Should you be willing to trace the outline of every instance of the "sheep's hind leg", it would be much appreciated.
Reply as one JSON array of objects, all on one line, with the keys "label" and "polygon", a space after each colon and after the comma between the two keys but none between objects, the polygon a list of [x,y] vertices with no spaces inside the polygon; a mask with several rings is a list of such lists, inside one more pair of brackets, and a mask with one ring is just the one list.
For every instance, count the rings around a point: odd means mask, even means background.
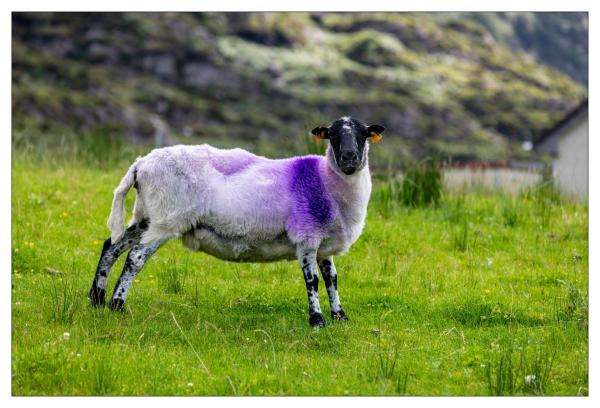
[{"label": "sheep's hind leg", "polygon": [[148,227],[147,221],[143,220],[142,221],[129,227],[125,232],[123,238],[114,244],[111,244],[111,238],[105,240],[92,285],[88,295],[92,302],[92,306],[104,306],[105,300],[106,286],[110,270],[121,254],[129,249],[140,241],[141,235]]},{"label": "sheep's hind leg", "polygon": [[136,276],[143,267],[146,262],[167,240],[160,240],[145,245],[141,244],[135,245],[128,254],[122,273],[115,287],[111,301],[109,302],[109,306],[112,310],[123,311],[126,298],[129,290]]},{"label": "sheep's hind leg", "polygon": [[317,251],[312,249],[298,248],[297,253],[297,257],[300,263],[304,276],[307,290],[309,310],[309,322],[312,327],[324,327],[326,324],[321,311],[318,295],[318,283],[317,258],[316,260]]},{"label": "sheep's hind leg", "polygon": [[335,266],[333,262],[333,257],[330,256],[319,261],[319,266],[327,289],[331,310],[331,315],[334,320],[348,320],[348,319],[340,303],[337,288],[337,274]]}]

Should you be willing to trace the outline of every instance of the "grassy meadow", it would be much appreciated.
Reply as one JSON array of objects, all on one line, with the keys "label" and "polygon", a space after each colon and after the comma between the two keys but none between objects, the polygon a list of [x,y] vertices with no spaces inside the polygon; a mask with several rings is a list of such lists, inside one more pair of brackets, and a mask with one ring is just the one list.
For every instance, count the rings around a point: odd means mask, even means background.
[{"label": "grassy meadow", "polygon": [[[90,307],[87,296],[104,238],[113,192],[134,154],[97,161],[80,154],[60,159],[13,150],[12,183],[12,395],[588,395],[588,207],[569,201],[543,185],[513,197],[497,193],[451,193],[443,191],[436,205],[424,206],[407,196],[407,188],[396,182],[376,181],[364,233],[348,254],[336,259],[341,300],[350,320],[346,323],[331,323],[326,291],[320,286],[321,304],[329,326],[313,330],[308,323],[306,292],[301,270],[295,262],[264,264],[232,264],[184,249],[179,241],[170,242],[149,261],[131,290],[124,314]],[[124,264],[124,255],[113,269],[109,282],[109,296]],[[131,209],[134,195],[130,192],[126,208]]]}]

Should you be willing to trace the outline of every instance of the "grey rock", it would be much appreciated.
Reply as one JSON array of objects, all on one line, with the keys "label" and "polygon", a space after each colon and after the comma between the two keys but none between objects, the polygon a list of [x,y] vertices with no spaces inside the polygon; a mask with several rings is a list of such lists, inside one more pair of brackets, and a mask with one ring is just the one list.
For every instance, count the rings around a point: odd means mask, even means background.
[{"label": "grey rock", "polygon": [[148,71],[162,79],[173,81],[177,80],[177,65],[176,60],[174,56],[169,54],[160,54],[158,55],[149,55],[144,57],[142,62],[144,70]]},{"label": "grey rock", "polygon": [[207,64],[194,62],[185,65],[183,71],[183,81],[184,85],[196,88],[204,88],[213,87],[231,89],[239,87],[240,83],[239,77],[232,73]]}]

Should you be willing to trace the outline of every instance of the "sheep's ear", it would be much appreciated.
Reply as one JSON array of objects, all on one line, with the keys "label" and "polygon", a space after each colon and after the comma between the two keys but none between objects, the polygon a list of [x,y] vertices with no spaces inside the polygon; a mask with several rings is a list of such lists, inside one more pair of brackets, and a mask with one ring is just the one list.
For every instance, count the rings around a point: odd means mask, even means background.
[{"label": "sheep's ear", "polygon": [[329,139],[329,128],[321,126],[313,129],[311,132],[313,134],[315,141],[319,141],[323,139]]},{"label": "sheep's ear", "polygon": [[372,125],[368,127],[369,138],[370,136],[371,138],[371,142],[374,144],[379,142],[383,137],[383,133],[385,129],[383,126],[377,125]]}]

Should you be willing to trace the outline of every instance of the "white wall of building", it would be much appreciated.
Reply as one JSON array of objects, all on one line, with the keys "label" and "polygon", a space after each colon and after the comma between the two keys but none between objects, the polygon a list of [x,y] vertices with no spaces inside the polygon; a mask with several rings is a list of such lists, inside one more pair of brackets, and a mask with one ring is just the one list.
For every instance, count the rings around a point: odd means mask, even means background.
[{"label": "white wall of building", "polygon": [[562,190],[579,198],[583,199],[587,199],[588,195],[588,121],[586,115],[584,120],[579,120],[573,126],[569,126],[559,138],[559,142],[558,157],[553,160],[553,175],[558,185]]},{"label": "white wall of building", "polygon": [[442,176],[443,182],[446,188],[453,191],[464,191],[481,190],[500,191],[511,194],[517,194],[541,181],[542,177],[539,172],[520,169],[502,168],[480,169],[456,168],[452,168],[443,170]]}]

